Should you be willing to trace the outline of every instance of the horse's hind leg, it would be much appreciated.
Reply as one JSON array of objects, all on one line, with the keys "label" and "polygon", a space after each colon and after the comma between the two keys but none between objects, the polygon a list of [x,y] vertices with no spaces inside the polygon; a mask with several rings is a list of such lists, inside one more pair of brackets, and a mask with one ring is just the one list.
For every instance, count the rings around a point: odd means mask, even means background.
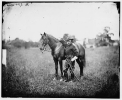
[{"label": "horse's hind leg", "polygon": [[80,68],[80,77],[84,76],[83,75],[83,60],[82,62],[81,58],[79,58],[76,60]]}]

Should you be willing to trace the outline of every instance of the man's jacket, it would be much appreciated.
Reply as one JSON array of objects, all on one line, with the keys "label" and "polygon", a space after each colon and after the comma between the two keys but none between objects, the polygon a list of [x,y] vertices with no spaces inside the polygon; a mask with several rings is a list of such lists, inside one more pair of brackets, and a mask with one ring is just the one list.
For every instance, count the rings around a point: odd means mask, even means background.
[{"label": "man's jacket", "polygon": [[66,46],[65,51],[66,57],[70,56],[74,56],[72,57],[77,56],[78,58],[78,52],[76,48],[73,44]]}]

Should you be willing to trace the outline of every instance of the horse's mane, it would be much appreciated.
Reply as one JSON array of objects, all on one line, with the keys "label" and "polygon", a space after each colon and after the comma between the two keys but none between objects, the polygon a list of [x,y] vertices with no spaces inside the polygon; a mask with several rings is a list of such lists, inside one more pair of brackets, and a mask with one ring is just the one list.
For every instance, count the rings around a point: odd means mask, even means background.
[{"label": "horse's mane", "polygon": [[49,34],[47,34],[47,35],[55,40],[55,42],[59,42],[59,39],[58,39],[53,36]]}]

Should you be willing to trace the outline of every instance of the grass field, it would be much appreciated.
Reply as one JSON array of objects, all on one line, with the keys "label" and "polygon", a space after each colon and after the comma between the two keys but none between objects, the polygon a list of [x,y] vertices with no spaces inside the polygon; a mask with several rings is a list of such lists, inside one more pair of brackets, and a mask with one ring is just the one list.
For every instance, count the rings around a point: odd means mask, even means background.
[{"label": "grass field", "polygon": [[[120,88],[120,83],[119,81],[120,77],[119,73],[120,65],[119,51],[120,50],[115,47],[98,47],[100,48],[92,49],[86,49],[86,66],[84,69],[84,76],[79,80],[81,81],[71,82],[61,82],[58,80],[53,81],[55,70],[54,63],[50,52],[45,52],[42,54],[39,49],[40,48],[20,49],[16,49],[12,48],[7,51],[7,65],[6,69],[3,65],[2,70],[2,97],[79,97],[100,98],[119,98]],[[75,74],[79,79],[79,68],[76,62],[75,67]],[[60,74],[60,68],[59,70],[59,76]]]}]

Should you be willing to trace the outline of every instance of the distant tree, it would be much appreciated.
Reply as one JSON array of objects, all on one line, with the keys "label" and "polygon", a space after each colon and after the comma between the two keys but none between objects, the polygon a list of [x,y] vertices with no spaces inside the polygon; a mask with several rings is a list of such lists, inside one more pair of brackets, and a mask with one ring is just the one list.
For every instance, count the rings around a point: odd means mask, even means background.
[{"label": "distant tree", "polygon": [[17,48],[20,48],[24,46],[24,43],[25,41],[18,38],[16,38],[16,39],[11,41],[11,45],[12,45]]},{"label": "distant tree", "polygon": [[15,40],[21,40],[19,38],[15,38]]},{"label": "distant tree", "polygon": [[111,28],[107,26],[105,27],[104,28],[104,33],[107,33],[105,34],[109,33],[110,29]]},{"label": "distant tree", "polygon": [[115,35],[113,33],[109,33],[110,29],[111,28],[107,26],[106,28],[105,26],[103,31],[105,32],[97,34],[97,36],[96,36],[98,40],[97,45],[103,46],[104,45],[109,45],[112,40],[111,39],[111,35]]},{"label": "distant tree", "polygon": [[26,48],[24,49],[30,48],[30,46],[29,42],[25,42],[23,46]]}]

